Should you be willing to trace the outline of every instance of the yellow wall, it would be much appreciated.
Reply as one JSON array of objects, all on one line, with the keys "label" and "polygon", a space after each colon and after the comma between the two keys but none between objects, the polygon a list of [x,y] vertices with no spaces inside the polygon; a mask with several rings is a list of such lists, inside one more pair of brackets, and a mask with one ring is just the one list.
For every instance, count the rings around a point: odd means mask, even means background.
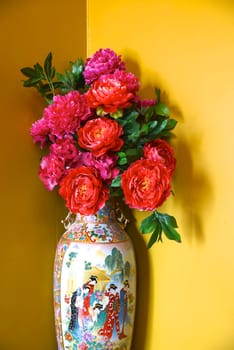
[{"label": "yellow wall", "polygon": [[188,1],[172,0],[120,0],[116,1],[96,0],[88,0],[88,56],[101,47],[110,47],[120,53],[128,63],[128,67],[141,77],[143,84],[143,95],[152,94],[151,86],[159,86],[166,94],[165,98],[169,101],[174,117],[180,121],[176,131],[177,137],[174,143],[178,160],[178,165],[174,185],[175,197],[170,199],[163,209],[176,216],[179,223],[183,241],[181,245],[167,241],[154,247],[149,251],[148,258],[142,243],[136,238],[136,249],[139,272],[138,309],[133,350],[234,350],[234,255],[233,251],[234,241],[233,206],[234,183],[233,178],[234,164],[233,159],[234,139],[233,135],[234,125],[234,68],[234,1],[224,1],[192,0]]},{"label": "yellow wall", "polygon": [[33,145],[29,132],[32,122],[41,117],[43,102],[34,90],[22,88],[20,68],[28,65],[32,65],[38,60],[42,61],[50,50],[53,52],[56,65],[61,72],[67,66],[67,62],[78,57],[84,57],[86,53],[86,0],[59,1],[51,0],[0,0],[0,32],[1,52],[0,59],[1,127],[0,148],[1,152],[0,211],[1,215],[0,284],[0,350],[51,350],[56,348],[53,320],[52,279],[53,260],[57,241],[63,230],[59,222],[64,213],[64,206],[54,193],[50,193],[44,189],[37,176],[40,153],[38,147]]},{"label": "yellow wall", "polygon": [[[145,0],[88,0],[88,55],[101,47],[110,47],[122,54],[128,65],[143,80],[143,95],[152,94],[151,86],[157,85],[165,91],[175,117],[179,120],[174,143],[178,160],[178,166],[174,183],[175,197],[170,199],[164,209],[177,217],[183,240],[181,245],[167,241],[154,247],[148,253],[138,233],[134,237],[139,271],[138,306],[133,350],[234,350],[234,308],[233,207],[234,182],[232,173],[234,169],[232,154],[234,146],[233,130],[234,52],[234,40],[233,2],[226,0],[215,1]],[[52,272],[55,247],[62,230],[59,221],[65,213],[63,203],[55,193],[46,192],[37,177],[40,152],[33,144],[28,132],[32,122],[39,118],[43,105],[36,92],[22,88],[20,68],[43,59],[49,51],[53,52],[56,66],[62,71],[69,60],[86,55],[85,0],[71,0],[67,2],[51,0],[2,0],[0,4],[1,70],[1,190],[1,233],[0,273],[1,279],[0,306],[0,350],[56,350],[53,320],[52,293]]]}]

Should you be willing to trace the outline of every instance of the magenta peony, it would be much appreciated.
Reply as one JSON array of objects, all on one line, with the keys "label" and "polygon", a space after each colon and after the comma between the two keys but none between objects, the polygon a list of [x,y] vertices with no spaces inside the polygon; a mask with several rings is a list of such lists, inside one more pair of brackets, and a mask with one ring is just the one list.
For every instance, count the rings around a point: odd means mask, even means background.
[{"label": "magenta peony", "polygon": [[85,120],[89,117],[91,113],[86,101],[85,95],[81,95],[78,91],[72,91],[63,96],[59,95],[54,96],[53,101],[44,111],[44,116],[42,116],[46,119],[50,132],[50,134],[54,135],[58,138],[62,138],[66,135],[70,135],[74,134],[78,129],[80,125],[81,120]]},{"label": "magenta peony", "polygon": [[33,123],[33,124],[30,130],[30,133],[33,138],[33,141],[36,143],[40,143],[41,148],[44,148],[47,142],[49,131],[49,129],[47,121],[45,118],[42,118]]},{"label": "magenta peony", "polygon": [[109,155],[105,154],[99,157],[95,157],[92,153],[88,152],[82,152],[81,155],[80,162],[84,165],[93,167],[98,170],[102,179],[108,183],[112,183],[111,182],[115,177],[119,175],[120,170],[117,167],[118,155],[114,154]]},{"label": "magenta peony", "polygon": [[64,160],[66,169],[67,168],[74,167],[78,164],[80,155],[81,153],[78,149],[73,138],[69,137],[62,139],[57,139],[55,143],[51,144],[50,148],[50,152],[60,158]]},{"label": "magenta peony", "polygon": [[65,168],[65,163],[63,159],[58,157],[54,154],[50,154],[43,157],[40,163],[39,172],[39,178],[40,178],[47,190],[51,191],[58,185],[67,172]]},{"label": "magenta peony", "polygon": [[108,49],[101,49],[97,51],[94,55],[86,60],[85,68],[83,74],[84,75],[86,84],[90,84],[94,81],[98,79],[102,75],[112,73],[117,69],[121,70],[125,70],[125,63],[121,60],[121,56],[118,56],[113,50],[106,48]]}]

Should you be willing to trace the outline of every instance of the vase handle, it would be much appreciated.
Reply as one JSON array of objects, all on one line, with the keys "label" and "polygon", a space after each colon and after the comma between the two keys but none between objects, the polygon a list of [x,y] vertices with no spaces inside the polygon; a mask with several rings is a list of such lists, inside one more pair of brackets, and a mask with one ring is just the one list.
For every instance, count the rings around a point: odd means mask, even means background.
[{"label": "vase handle", "polygon": [[131,220],[127,219],[123,213],[122,209],[120,207],[118,201],[115,206],[115,212],[117,221],[118,221],[123,228],[127,228],[126,227],[130,221]]},{"label": "vase handle", "polygon": [[67,231],[74,222],[75,220],[75,214],[74,214],[70,211],[69,211],[66,217],[64,218],[66,219],[61,220],[61,222],[64,226],[64,227]]}]

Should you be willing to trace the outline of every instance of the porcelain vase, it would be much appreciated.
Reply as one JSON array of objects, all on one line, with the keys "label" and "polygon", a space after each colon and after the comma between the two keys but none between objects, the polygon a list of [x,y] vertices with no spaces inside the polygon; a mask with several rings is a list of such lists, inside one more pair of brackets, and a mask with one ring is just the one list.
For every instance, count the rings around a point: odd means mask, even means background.
[{"label": "porcelain vase", "polygon": [[58,350],[116,350],[131,350],[136,300],[136,266],[133,245],[122,224],[117,221],[115,211],[112,207],[107,206],[96,214],[87,216],[76,214],[74,222],[66,224],[66,229],[57,246],[54,267],[54,300],[55,322]]}]

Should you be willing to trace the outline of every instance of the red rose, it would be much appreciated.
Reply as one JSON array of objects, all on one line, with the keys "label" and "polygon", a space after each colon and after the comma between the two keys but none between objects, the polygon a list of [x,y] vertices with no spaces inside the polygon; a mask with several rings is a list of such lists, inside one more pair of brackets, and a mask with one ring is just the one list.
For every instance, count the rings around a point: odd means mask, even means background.
[{"label": "red rose", "polygon": [[95,81],[89,90],[87,91],[86,96],[87,103],[90,108],[95,108],[100,107],[104,112],[109,113],[114,113],[119,109],[123,109],[129,107],[131,103],[135,96],[135,94],[129,90],[126,82],[121,81],[117,79],[113,76],[112,79],[108,74],[105,79],[105,75],[100,79]]},{"label": "red rose", "polygon": [[94,156],[98,157],[103,155],[109,151],[119,151],[123,144],[123,140],[119,138],[123,132],[122,128],[119,123],[112,119],[109,119],[105,117],[101,117],[99,118],[87,121],[83,128],[78,129],[78,142],[81,147],[92,152]]},{"label": "red rose", "polygon": [[158,139],[153,141],[146,144],[145,143],[144,150],[144,157],[147,159],[151,160],[160,161],[164,164],[168,171],[170,175],[171,176],[172,176],[176,166],[176,160],[174,156],[174,152],[173,148],[164,140],[162,139]]},{"label": "red rose", "polygon": [[103,183],[97,170],[91,167],[81,166],[69,170],[68,174],[65,176],[60,185],[59,193],[65,200],[67,206],[71,212],[75,213],[79,213],[83,215],[91,215],[95,213],[104,206],[107,199],[109,195],[109,189],[105,187]]},{"label": "red rose", "polygon": [[170,184],[170,177],[168,172],[164,165],[160,162],[144,159],[140,159],[135,162],[122,174],[121,181],[121,186],[123,190],[125,198],[126,203],[132,208],[149,211],[154,210],[162,204],[170,194],[171,187]]}]

